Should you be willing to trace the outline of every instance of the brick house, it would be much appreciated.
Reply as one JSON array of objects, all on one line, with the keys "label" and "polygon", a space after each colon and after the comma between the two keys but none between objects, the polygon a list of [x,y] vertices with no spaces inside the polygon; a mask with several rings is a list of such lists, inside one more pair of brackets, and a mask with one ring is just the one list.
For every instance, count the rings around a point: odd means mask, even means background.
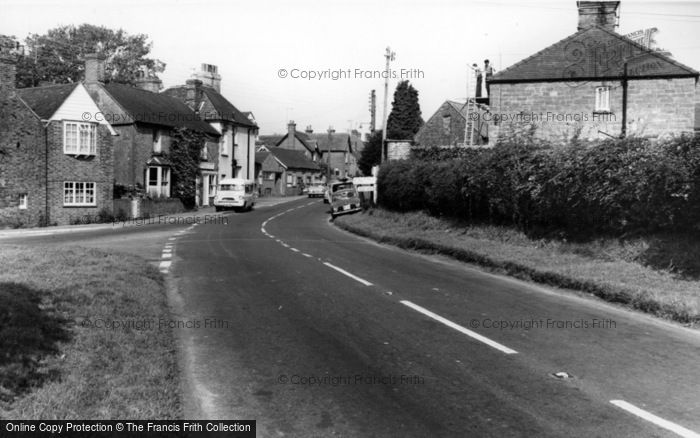
[{"label": "brick house", "polygon": [[86,118],[85,114],[96,114],[99,110],[83,85],[78,83],[19,89],[15,89],[15,62],[8,54],[0,52],[0,223],[21,226],[80,223],[103,213],[112,211],[113,175],[113,137],[116,133],[106,121]]},{"label": "brick house", "polygon": [[[480,103],[473,104],[472,109],[478,116],[467,116],[468,109],[466,102],[458,102],[447,99],[438,109],[423,125],[414,138],[415,147],[453,147],[465,145],[465,135],[473,135],[472,145],[482,145],[488,143],[488,125],[487,121],[488,107]],[[477,120],[473,133],[471,119]]]},{"label": "brick house", "polygon": [[633,135],[655,138],[666,135],[693,131],[696,123],[695,106],[698,101],[698,72],[674,60],[666,53],[648,49],[614,31],[619,1],[578,1],[577,5],[579,13],[578,31],[570,36],[494,75],[490,82],[489,104],[494,119],[489,129],[492,141],[500,135],[537,125],[536,136],[553,140],[570,138],[575,135],[591,140],[601,138]]},{"label": "brick house", "polygon": [[280,147],[272,147],[260,146],[256,154],[255,159],[258,164],[258,172],[256,176],[262,196],[291,196],[300,194],[304,186],[323,180],[321,170],[317,163],[310,160],[300,151],[287,149]]},{"label": "brick house", "polygon": [[[208,124],[202,121],[189,107],[179,100],[165,94],[157,92],[160,81],[156,78],[144,78],[138,82],[138,87],[121,84],[103,82],[104,68],[102,59],[96,55],[87,55],[86,59],[84,84],[99,108],[96,118],[108,120],[118,135],[114,141],[114,183],[117,190],[129,193],[144,193],[153,198],[169,198],[172,194],[172,186],[171,163],[167,157],[172,140],[172,133],[175,128],[185,128],[205,134],[206,141],[200,156],[200,174],[217,171],[217,164],[219,133]],[[197,205],[208,205],[211,189],[209,185],[202,182],[201,175],[197,180]]]},{"label": "brick house", "polygon": [[[252,113],[241,111],[222,95],[220,91],[221,81],[217,66],[203,63],[199,72],[195,74],[195,78],[187,80],[185,85],[168,88],[164,93],[181,101],[197,113],[200,119],[210,124],[220,135],[216,156],[218,172],[203,172],[203,179],[205,184],[216,188],[217,180],[230,177],[238,178],[253,179],[255,174],[255,152],[257,138],[259,130]],[[215,193],[207,193],[213,197]]]},{"label": "brick house", "polygon": [[296,129],[296,125],[294,121],[289,121],[287,128],[287,133],[283,135],[264,135],[260,136],[258,146],[275,147],[281,147],[285,149],[300,151],[311,161],[317,162],[321,159],[323,152],[319,149],[316,141],[310,137],[313,132],[310,126],[306,128],[306,132],[301,132]]}]

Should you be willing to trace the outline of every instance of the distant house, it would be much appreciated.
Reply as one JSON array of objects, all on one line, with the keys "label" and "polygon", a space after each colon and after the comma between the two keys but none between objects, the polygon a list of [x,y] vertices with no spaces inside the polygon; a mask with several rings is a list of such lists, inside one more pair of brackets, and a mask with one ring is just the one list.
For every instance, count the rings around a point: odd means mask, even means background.
[{"label": "distant house", "polygon": [[365,147],[359,134],[347,133],[336,133],[334,132],[329,135],[328,133],[306,133],[309,138],[316,146],[321,153],[323,162],[328,165],[332,178],[351,178],[359,175],[359,170],[357,164],[360,151]]},{"label": "distant house", "polygon": [[320,160],[322,153],[319,149],[316,141],[309,137],[313,131],[308,126],[306,132],[301,132],[296,130],[296,125],[294,121],[289,121],[287,128],[287,133],[283,135],[270,135],[260,136],[259,146],[274,147],[281,147],[285,149],[300,151],[310,160],[316,162]]},{"label": "distant house", "polygon": [[668,54],[648,49],[614,32],[620,1],[578,1],[579,23],[577,32],[498,73],[490,81],[489,105],[492,113],[496,115],[489,129],[490,139],[535,125],[537,137],[552,139],[565,139],[577,135],[585,139],[593,139],[634,135],[654,138],[667,134],[693,132],[697,122],[695,107],[698,102],[698,72],[672,59]]},{"label": "distant house", "polygon": [[[203,63],[199,72],[195,74],[195,79],[188,79],[184,85],[169,88],[163,92],[185,103],[204,121],[208,123],[221,135],[216,155],[218,172],[207,171],[203,172],[204,184],[212,187],[216,187],[218,179],[229,178],[240,178],[253,179],[255,171],[255,149],[259,128],[251,112],[242,112],[220,93],[221,79],[217,66]],[[213,197],[214,193],[208,192]]]},{"label": "distant house", "polygon": [[300,151],[291,150],[278,147],[271,147],[261,146],[255,156],[258,172],[256,176],[262,196],[287,196],[300,194],[303,187],[322,180],[321,170],[317,163],[310,160]]},{"label": "distant house", "polygon": [[112,212],[113,174],[113,137],[116,133],[105,119],[97,119],[93,116],[100,111],[82,83],[15,89],[15,65],[11,55],[0,51],[0,225],[25,226],[87,222],[99,214]]},{"label": "distant house", "polygon": [[447,99],[438,109],[423,125],[416,135],[414,141],[415,147],[454,147],[468,145],[470,135],[472,140],[471,144],[476,146],[488,144],[488,120],[490,115],[487,106],[473,101],[470,109],[467,102],[458,102]]},{"label": "distant house", "polygon": [[[183,102],[165,94],[156,92],[158,79],[147,78],[139,82],[140,87],[111,83],[103,83],[104,68],[103,59],[96,55],[88,55],[86,59],[85,74],[85,86],[99,108],[101,117],[109,121],[119,136],[115,139],[114,156],[114,181],[117,191],[136,192],[144,192],[153,197],[167,198],[172,196],[173,179],[171,163],[167,157],[172,139],[171,134],[175,128],[184,128],[204,134],[207,139],[201,152],[199,168],[202,176],[217,172],[218,156],[219,132],[207,123],[203,121]],[[197,195],[196,204],[201,205],[209,205],[213,188],[199,177],[197,183]]]}]

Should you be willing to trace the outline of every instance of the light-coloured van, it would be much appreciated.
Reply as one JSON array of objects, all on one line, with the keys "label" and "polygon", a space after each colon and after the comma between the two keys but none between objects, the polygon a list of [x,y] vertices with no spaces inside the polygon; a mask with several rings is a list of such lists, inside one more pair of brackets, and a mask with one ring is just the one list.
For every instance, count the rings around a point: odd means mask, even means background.
[{"label": "light-coloured van", "polygon": [[237,178],[226,178],[219,181],[217,193],[214,198],[214,205],[217,212],[227,208],[231,208],[237,211],[249,210],[253,208],[257,199],[257,184],[252,180]]}]

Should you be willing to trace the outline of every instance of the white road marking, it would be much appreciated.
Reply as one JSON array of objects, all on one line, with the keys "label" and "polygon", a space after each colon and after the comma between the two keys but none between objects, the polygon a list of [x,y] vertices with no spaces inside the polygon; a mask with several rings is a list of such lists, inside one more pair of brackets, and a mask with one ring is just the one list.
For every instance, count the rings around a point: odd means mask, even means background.
[{"label": "white road marking", "polygon": [[163,252],[162,254],[162,258],[164,259],[168,259],[172,257],[172,254],[170,253]]},{"label": "white road marking", "polygon": [[159,267],[162,270],[166,270],[170,268],[172,262],[170,261],[161,261]]},{"label": "white road marking", "polygon": [[460,332],[496,349],[506,354],[517,354],[517,351],[511,349],[505,346],[457,324],[409,301],[402,300],[401,303],[427,316],[432,318],[441,323]]},{"label": "white road marking", "polygon": [[295,252],[300,252],[298,249],[291,247],[289,249]]},{"label": "white road marking", "polygon": [[171,237],[167,239],[170,241],[174,241],[177,239],[175,237]]},{"label": "white road marking", "polygon": [[324,262],[324,266],[325,265],[351,278],[361,283],[366,286],[372,286],[373,284],[341,268],[327,262]]},{"label": "white road marking", "polygon": [[312,258],[313,256],[309,254],[305,253],[302,253],[302,255],[308,258]]},{"label": "white road marking", "polygon": [[287,248],[291,247],[287,244],[283,242],[281,242],[281,245]]},{"label": "white road marking", "polygon": [[610,403],[628,412],[633,414],[658,426],[673,432],[682,437],[687,438],[700,438],[700,434],[650,413],[622,400],[611,400]]}]

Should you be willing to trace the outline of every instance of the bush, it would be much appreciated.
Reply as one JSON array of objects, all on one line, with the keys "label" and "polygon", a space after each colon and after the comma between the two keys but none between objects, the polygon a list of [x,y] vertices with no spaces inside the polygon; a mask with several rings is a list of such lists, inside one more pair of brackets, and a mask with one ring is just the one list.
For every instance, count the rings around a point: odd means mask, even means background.
[{"label": "bush", "polygon": [[644,231],[694,229],[700,224],[700,141],[697,137],[683,136],[656,143],[641,138],[613,139],[586,145],[574,138],[568,145],[554,146],[536,141],[530,135],[502,138],[494,148],[460,150],[450,149],[414,151],[412,159],[386,163],[378,174],[379,202],[383,207],[397,211],[426,210],[433,214],[516,226],[525,231],[546,229],[577,233],[621,234]]}]

